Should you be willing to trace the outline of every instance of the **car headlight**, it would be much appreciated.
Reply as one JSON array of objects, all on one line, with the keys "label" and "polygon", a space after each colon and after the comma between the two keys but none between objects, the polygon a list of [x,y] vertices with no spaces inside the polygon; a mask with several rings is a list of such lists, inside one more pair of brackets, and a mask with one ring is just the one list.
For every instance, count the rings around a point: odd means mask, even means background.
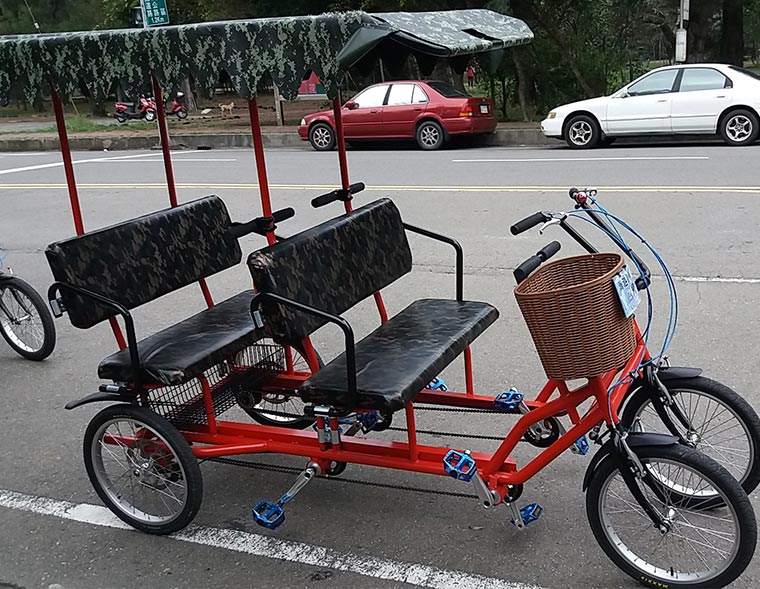
[{"label": "car headlight", "polygon": [[302,118],[300,122],[300,126],[304,126],[306,125],[306,121],[305,118]]},{"label": "car headlight", "polygon": [[556,111],[552,111],[547,115],[547,119],[552,119],[556,118],[556,114],[557,115]]}]

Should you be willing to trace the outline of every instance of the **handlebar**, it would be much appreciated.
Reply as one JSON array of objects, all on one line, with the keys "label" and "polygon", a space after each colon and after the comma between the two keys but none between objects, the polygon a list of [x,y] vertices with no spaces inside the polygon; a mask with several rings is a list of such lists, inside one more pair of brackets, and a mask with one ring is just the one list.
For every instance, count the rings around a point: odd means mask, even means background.
[{"label": "handlebar", "polygon": [[276,229],[276,223],[289,219],[295,216],[295,210],[290,207],[273,212],[270,217],[257,217],[246,223],[234,223],[229,227],[228,231],[232,237],[239,239],[239,238],[252,233],[263,235],[272,232]]},{"label": "handlebar", "polygon": [[311,203],[314,208],[319,208],[338,200],[345,202],[351,200],[353,195],[364,190],[366,185],[362,182],[359,182],[352,184],[346,189],[337,189],[330,192],[314,198]]},{"label": "handlebar", "polygon": [[517,235],[530,229],[537,225],[538,225],[551,219],[551,217],[542,212],[537,212],[525,218],[511,226],[510,230],[513,235]]},{"label": "handlebar", "polygon": [[636,263],[644,275],[636,280],[636,285],[639,290],[644,290],[650,282],[651,274],[649,269],[645,262],[621,239],[617,236],[616,232],[607,219],[592,208],[589,204],[589,199],[593,200],[596,195],[597,191],[593,189],[580,190],[572,187],[569,191],[569,196],[576,204],[576,209],[582,209],[610,238],[628,257]]},{"label": "handlebar", "polygon": [[561,244],[557,241],[552,241],[532,256],[519,265],[513,272],[517,284],[519,284],[527,278],[529,274],[539,267],[544,262],[556,254],[561,248]]}]

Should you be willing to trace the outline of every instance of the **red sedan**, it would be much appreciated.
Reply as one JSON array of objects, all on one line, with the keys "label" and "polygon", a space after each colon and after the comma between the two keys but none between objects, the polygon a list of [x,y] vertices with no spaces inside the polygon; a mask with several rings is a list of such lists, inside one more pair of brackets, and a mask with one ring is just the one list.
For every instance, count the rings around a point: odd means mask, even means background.
[{"label": "red sedan", "polygon": [[[443,81],[396,81],[377,84],[363,90],[343,106],[342,117],[346,140],[353,140],[414,138],[421,149],[432,150],[440,148],[449,136],[456,135],[492,133],[496,126],[491,99],[471,97],[464,92]],[[316,150],[324,151],[333,149],[336,143],[334,116],[332,111],[322,111],[305,117],[297,129],[302,140],[308,140]]]}]

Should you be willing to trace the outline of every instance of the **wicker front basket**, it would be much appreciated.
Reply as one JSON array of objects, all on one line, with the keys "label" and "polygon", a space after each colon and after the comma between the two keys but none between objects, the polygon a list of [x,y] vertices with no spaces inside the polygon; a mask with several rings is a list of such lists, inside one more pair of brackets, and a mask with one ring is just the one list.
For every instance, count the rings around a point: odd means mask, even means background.
[{"label": "wicker front basket", "polygon": [[541,267],[515,288],[515,296],[533,339],[547,376],[552,379],[565,380],[594,377],[610,370],[623,367],[633,353],[636,344],[633,318],[625,317],[612,277],[622,269],[624,264],[622,256],[616,253],[602,253],[563,258]]}]

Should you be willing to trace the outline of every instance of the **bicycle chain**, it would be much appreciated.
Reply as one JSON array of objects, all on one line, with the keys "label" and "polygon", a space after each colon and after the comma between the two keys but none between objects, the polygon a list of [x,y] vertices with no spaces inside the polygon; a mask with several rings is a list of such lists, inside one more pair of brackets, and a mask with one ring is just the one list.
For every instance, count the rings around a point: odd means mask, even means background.
[{"label": "bicycle chain", "polygon": [[[469,439],[477,439],[495,441],[504,441],[504,436],[489,436],[477,434],[465,434],[432,430],[421,430],[417,429],[416,434]],[[415,407],[415,410],[420,409],[435,411],[451,412],[474,413],[485,413],[505,415],[510,415],[510,413],[497,410],[465,408],[437,407],[431,406],[422,406],[420,407]],[[282,417],[299,418],[303,418],[304,415],[289,413],[272,410],[256,409],[256,411],[260,413]],[[392,427],[387,427],[388,431],[408,432],[407,428]],[[525,441],[521,438],[520,442]]]},{"label": "bicycle chain", "polygon": [[[396,490],[410,491],[441,496],[447,496],[472,499],[478,499],[478,495],[446,491],[442,491],[408,486],[366,481],[358,479],[344,478],[340,476],[319,477],[328,480],[360,485]],[[239,466],[259,470],[265,470],[289,474],[299,474],[303,472],[303,468],[284,466],[286,465],[274,465],[243,460],[218,457],[206,459],[205,461],[222,463],[234,466]]]}]

